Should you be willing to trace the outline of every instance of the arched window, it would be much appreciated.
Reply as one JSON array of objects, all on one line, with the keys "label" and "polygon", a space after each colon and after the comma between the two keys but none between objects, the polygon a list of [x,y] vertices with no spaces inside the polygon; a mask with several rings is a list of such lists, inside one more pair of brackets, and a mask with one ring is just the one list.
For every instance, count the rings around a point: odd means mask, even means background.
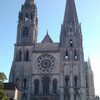
[{"label": "arched window", "polygon": [[69,76],[67,74],[65,77],[65,86],[68,87],[69,85]]},{"label": "arched window", "polygon": [[27,38],[29,34],[29,30],[28,27],[25,27],[23,31],[23,37],[26,38]]},{"label": "arched window", "polygon": [[27,84],[27,79],[23,79],[23,87],[26,88]]},{"label": "arched window", "polygon": [[23,95],[23,99],[21,100],[27,100],[27,94],[25,92]]},{"label": "arched window", "polygon": [[66,57],[64,58],[68,59],[68,51],[66,49]]},{"label": "arched window", "polygon": [[74,86],[77,87],[78,85],[78,78],[75,74],[74,79]]},{"label": "arched window", "polygon": [[25,15],[26,20],[27,19],[29,18],[29,14],[27,12]]},{"label": "arched window", "polygon": [[25,59],[24,57],[25,61],[29,61],[29,51],[27,49],[25,52],[25,57],[24,55]]},{"label": "arched window", "polygon": [[17,61],[21,61],[21,58],[22,54],[20,49],[17,53],[16,58]]},{"label": "arched window", "polygon": [[18,89],[20,85],[20,79],[18,77],[15,82],[15,83],[17,87]]},{"label": "arched window", "polygon": [[77,53],[75,49],[74,54],[75,59],[77,59]]},{"label": "arched window", "polygon": [[73,42],[71,38],[70,41],[70,47],[73,47]]},{"label": "arched window", "polygon": [[43,85],[43,92],[44,94],[48,94],[49,92],[49,88],[50,78],[48,76],[44,76],[42,79]]},{"label": "arched window", "polygon": [[34,81],[34,93],[37,94],[39,93],[39,81],[40,80],[36,79]]},{"label": "arched window", "polygon": [[57,80],[55,78],[52,83],[53,87],[53,93],[57,93]]}]

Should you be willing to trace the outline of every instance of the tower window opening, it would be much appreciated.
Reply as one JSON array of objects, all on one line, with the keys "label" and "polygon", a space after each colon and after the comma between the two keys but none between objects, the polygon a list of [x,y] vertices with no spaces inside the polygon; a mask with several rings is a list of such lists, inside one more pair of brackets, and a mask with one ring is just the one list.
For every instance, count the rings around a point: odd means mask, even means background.
[{"label": "tower window opening", "polygon": [[34,81],[34,93],[37,94],[39,93],[39,81],[40,80],[36,79]]},{"label": "tower window opening", "polygon": [[21,61],[21,57],[22,55],[21,50],[19,50],[17,55],[16,58],[17,61]]},{"label": "tower window opening", "polygon": [[77,57],[77,53],[75,49],[74,54],[75,59],[79,58]]},{"label": "tower window opening", "polygon": [[23,36],[24,38],[28,37],[29,33],[29,31],[28,27],[25,27],[23,31]]},{"label": "tower window opening", "polygon": [[66,55],[65,58],[68,59],[68,51],[66,51]]},{"label": "tower window opening", "polygon": [[27,49],[25,56],[27,57],[25,57],[25,61],[29,61],[29,53]]},{"label": "tower window opening", "polygon": [[57,93],[57,80],[55,78],[52,83],[53,85],[53,93]]},{"label": "tower window opening", "polygon": [[25,15],[25,20],[28,20],[29,18],[29,16],[27,12]]},{"label": "tower window opening", "polygon": [[74,86],[77,87],[78,85],[78,77],[76,76],[74,76]]},{"label": "tower window opening", "polygon": [[71,38],[70,43],[70,47],[73,47],[73,42]]}]

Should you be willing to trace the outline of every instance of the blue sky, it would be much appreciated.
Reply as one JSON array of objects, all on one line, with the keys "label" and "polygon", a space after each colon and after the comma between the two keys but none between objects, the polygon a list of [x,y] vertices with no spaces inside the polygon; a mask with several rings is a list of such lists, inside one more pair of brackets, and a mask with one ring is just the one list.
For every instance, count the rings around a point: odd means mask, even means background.
[{"label": "blue sky", "polygon": [[[85,60],[87,60],[89,55],[91,62],[91,63],[94,74],[95,87],[96,93],[100,95],[100,80],[98,77],[100,74],[99,70],[100,70],[99,64],[100,56],[100,33],[100,0],[75,0],[76,4],[79,21],[82,25],[83,41],[84,52]],[[18,17],[18,13],[20,10],[21,6],[24,2],[24,0],[1,0],[0,3],[0,44],[0,72],[5,72],[8,78],[13,59],[14,49],[14,44],[16,41],[17,25]],[[39,21],[38,30],[38,41],[40,42],[43,38],[46,33],[47,29],[49,32],[49,34],[53,40],[54,41],[56,42],[59,41],[59,36],[62,22],[63,22],[64,13],[65,5],[66,0],[35,0],[38,10],[38,17]]]}]

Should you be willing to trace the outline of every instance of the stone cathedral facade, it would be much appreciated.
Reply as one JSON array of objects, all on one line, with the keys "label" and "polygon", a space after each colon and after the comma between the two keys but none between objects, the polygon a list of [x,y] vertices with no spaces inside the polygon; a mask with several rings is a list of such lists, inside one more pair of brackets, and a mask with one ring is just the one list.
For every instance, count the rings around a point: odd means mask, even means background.
[{"label": "stone cathedral facade", "polygon": [[60,41],[55,43],[50,37],[48,33],[47,31],[47,33],[43,40],[39,43],[37,42],[38,30],[37,6],[34,4],[34,0],[26,0],[24,4],[22,5],[21,10],[19,13],[18,20],[17,35],[14,52],[14,57],[9,78],[9,82],[11,82],[15,83],[21,92],[21,100],[94,100],[95,95],[94,88],[93,71],[92,73],[90,61],[86,62],[84,60],[84,56],[82,42],[82,35],[81,26],[78,20],[75,4],[75,0],[66,0],[65,14],[64,17],[63,24],[61,25],[60,36]]}]

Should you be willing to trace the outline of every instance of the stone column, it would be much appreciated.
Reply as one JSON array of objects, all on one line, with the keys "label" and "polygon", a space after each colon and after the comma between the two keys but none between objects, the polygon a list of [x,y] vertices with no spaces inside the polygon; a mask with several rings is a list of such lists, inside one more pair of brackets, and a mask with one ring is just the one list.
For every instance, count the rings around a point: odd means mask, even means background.
[{"label": "stone column", "polygon": [[60,100],[64,100],[64,88],[62,87],[60,87]]},{"label": "stone column", "polygon": [[61,81],[60,86],[60,100],[64,100],[64,88],[63,84],[64,80],[63,79],[63,74],[65,73],[61,72],[60,76],[61,74],[60,79],[60,83]]},{"label": "stone column", "polygon": [[73,81],[73,65],[70,65],[70,100],[74,100],[74,94]]},{"label": "stone column", "polygon": [[43,86],[42,79],[40,79],[39,91],[40,94],[43,94]]}]

